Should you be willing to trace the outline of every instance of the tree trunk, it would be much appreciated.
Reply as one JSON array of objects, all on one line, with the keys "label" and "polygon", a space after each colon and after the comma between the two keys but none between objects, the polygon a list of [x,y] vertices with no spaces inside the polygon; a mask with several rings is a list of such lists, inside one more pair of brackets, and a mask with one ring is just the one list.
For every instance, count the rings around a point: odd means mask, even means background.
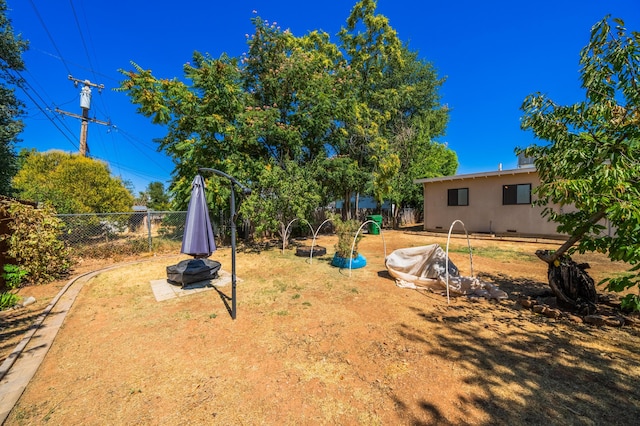
[{"label": "tree trunk", "polygon": [[577,311],[584,314],[594,313],[596,309],[597,297],[594,281],[585,270],[590,266],[586,264],[576,264],[565,252],[581,239],[584,234],[596,223],[606,216],[606,212],[602,210],[591,216],[585,225],[574,234],[556,251],[542,250],[537,250],[536,255],[548,264],[548,276],[549,284],[557,298],[560,305]]},{"label": "tree trunk", "polygon": [[281,220],[280,225],[280,229],[278,233],[279,233],[281,238],[283,242],[283,246],[285,249],[288,248],[289,240],[286,230],[286,226],[285,225]]},{"label": "tree trunk", "polygon": [[400,204],[391,204],[392,212],[392,228],[395,229],[399,229],[400,222],[399,224],[399,222]]},{"label": "tree trunk", "polygon": [[344,198],[343,206],[341,214],[342,220],[345,221],[350,219],[351,203],[351,193],[350,191],[346,191]]},{"label": "tree trunk", "polygon": [[356,192],[355,197],[354,213],[353,217],[357,220],[359,221],[360,220],[359,215],[359,192]]},{"label": "tree trunk", "polygon": [[558,250],[551,252],[547,250],[539,250],[535,253],[540,259],[550,264],[554,263],[556,259],[560,259],[563,254],[577,242],[581,239],[584,234],[590,229],[592,225],[603,219],[606,215],[605,210],[598,212],[591,216],[585,225],[574,233]]},{"label": "tree trunk", "polygon": [[[548,278],[549,284],[558,301],[559,306],[577,311],[582,314],[591,314],[596,312],[597,294],[594,281],[585,270],[590,266],[587,264],[578,264],[569,257],[565,255],[553,262],[548,264]],[[536,255],[548,255],[547,251],[537,250]]]}]

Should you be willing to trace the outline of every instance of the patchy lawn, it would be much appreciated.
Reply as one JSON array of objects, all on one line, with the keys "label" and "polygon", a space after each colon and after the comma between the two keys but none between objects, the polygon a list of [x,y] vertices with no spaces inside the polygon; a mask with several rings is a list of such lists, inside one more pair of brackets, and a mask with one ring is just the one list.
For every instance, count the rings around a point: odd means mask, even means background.
[{"label": "patchy lawn", "polygon": [[[525,425],[538,424],[635,424],[640,414],[640,327],[601,327],[585,324],[575,317],[550,318],[523,307],[518,301],[525,297],[554,305],[546,279],[546,265],[533,255],[536,249],[558,246],[535,243],[471,240],[475,274],[498,285],[511,296],[503,302],[452,298],[450,305],[442,294],[398,288],[385,270],[382,236],[367,235],[359,246],[369,265],[350,272],[329,266],[336,237],[320,236],[318,243],[327,248],[327,254],[310,262],[278,247],[260,252],[246,251],[237,254],[238,295],[237,320],[231,320],[223,299],[231,294],[230,286],[157,303],[151,290],[150,281],[167,277],[165,267],[186,257],[159,258],[102,273],[89,281],[79,295],[44,362],[9,417],[8,424],[291,424],[483,424]],[[387,254],[397,248],[439,243],[445,248],[447,239],[415,232],[383,231]],[[12,313],[28,324],[65,283],[54,283],[37,290],[38,304]],[[599,255],[575,258],[592,264],[591,275],[598,281],[605,274],[624,270],[624,265],[614,264]],[[450,256],[464,275],[470,273],[466,239],[452,239]],[[19,330],[9,328],[13,314],[3,314],[3,356],[10,352]],[[231,271],[231,250],[223,247],[210,258],[220,261],[224,270]]]}]

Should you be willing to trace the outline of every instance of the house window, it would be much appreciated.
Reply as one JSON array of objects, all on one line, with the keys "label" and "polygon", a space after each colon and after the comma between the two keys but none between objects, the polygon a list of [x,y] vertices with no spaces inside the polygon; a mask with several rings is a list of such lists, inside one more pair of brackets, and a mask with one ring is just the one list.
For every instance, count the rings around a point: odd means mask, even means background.
[{"label": "house window", "polygon": [[456,189],[448,189],[448,206],[468,206],[468,188],[458,188]]},{"label": "house window", "polygon": [[518,184],[514,185],[503,185],[503,205],[530,204],[531,204],[531,184]]}]

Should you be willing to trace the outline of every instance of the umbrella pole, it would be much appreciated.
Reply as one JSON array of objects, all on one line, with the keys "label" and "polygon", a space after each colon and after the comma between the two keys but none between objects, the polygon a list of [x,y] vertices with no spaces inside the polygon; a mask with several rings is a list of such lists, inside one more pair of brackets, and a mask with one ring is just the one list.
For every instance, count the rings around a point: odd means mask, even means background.
[{"label": "umbrella pole", "polygon": [[231,313],[232,319],[236,320],[236,235],[235,212],[235,200],[234,185],[232,181],[230,186],[231,190],[231,198],[230,202],[231,216],[231,235],[232,257],[232,306]]},{"label": "umbrella pole", "polygon": [[229,179],[230,183],[231,193],[230,207],[231,211],[231,235],[232,257],[232,304],[231,313],[232,319],[236,319],[236,235],[235,212],[235,194],[234,185],[237,185],[242,190],[244,194],[251,194],[251,190],[243,185],[230,175],[215,169],[209,168],[198,168],[200,172],[205,171],[212,172],[225,178]]}]

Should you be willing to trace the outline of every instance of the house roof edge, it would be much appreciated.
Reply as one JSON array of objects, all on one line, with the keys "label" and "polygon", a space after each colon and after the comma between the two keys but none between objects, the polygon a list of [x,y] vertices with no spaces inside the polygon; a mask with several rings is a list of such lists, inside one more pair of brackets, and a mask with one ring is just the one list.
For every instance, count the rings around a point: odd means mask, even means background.
[{"label": "house roof edge", "polygon": [[459,180],[483,178],[499,176],[536,173],[537,171],[535,167],[523,167],[523,168],[485,172],[466,174],[428,178],[414,179],[413,184],[419,184]]}]

